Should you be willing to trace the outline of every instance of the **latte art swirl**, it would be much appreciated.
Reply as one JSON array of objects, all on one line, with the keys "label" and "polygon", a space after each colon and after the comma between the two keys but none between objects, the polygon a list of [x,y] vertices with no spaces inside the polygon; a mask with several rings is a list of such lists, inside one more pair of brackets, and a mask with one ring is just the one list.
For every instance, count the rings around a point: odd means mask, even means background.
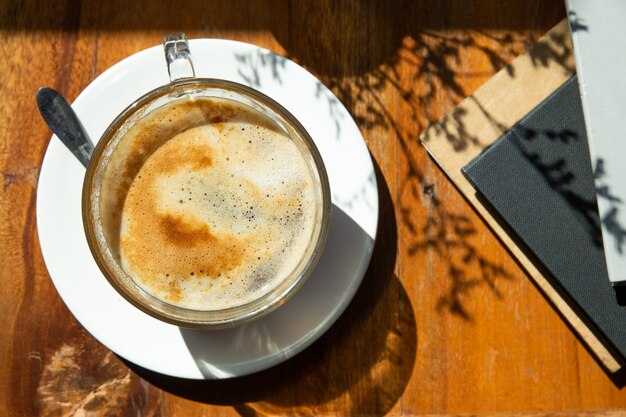
[{"label": "latte art swirl", "polygon": [[105,235],[124,272],[151,295],[173,305],[196,310],[218,310],[241,305],[258,299],[292,274],[309,246],[315,226],[318,198],[315,187],[318,181],[300,150],[289,136],[268,118],[250,107],[225,99],[196,98],[176,101],[153,111],[139,121],[124,135],[112,154],[103,179],[100,206]]}]

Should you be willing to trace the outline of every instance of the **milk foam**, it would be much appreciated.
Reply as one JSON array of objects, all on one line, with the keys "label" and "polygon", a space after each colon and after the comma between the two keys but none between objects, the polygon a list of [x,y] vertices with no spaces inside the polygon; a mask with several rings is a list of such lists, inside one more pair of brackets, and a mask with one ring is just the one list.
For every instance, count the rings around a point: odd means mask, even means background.
[{"label": "milk foam", "polygon": [[269,119],[247,106],[221,99],[198,99],[169,105],[150,114],[127,133],[114,153],[113,164],[120,171],[104,173],[102,211],[121,206],[121,219],[111,214],[106,222],[111,232],[117,227],[118,233],[111,233],[110,243],[117,241],[119,261],[124,271],[150,294],[171,304],[197,310],[217,310],[241,305],[259,298],[288,277],[295,269],[309,246],[316,221],[316,183],[306,160],[292,140]]}]

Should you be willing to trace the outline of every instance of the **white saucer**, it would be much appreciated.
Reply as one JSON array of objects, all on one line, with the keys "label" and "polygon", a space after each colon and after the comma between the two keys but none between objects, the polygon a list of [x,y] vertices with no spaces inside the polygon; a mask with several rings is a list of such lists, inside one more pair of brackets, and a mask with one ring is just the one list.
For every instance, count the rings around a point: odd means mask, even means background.
[{"label": "white saucer", "polygon": [[[81,212],[81,196],[84,168],[56,137],[52,139],[46,153],[40,175],[37,202],[37,222],[43,256],[50,275],[61,297],[75,317],[95,338],[120,356],[147,369],[171,376],[198,379],[228,378],[260,371],[283,361],[301,351],[322,335],[342,313],[354,295],[368,266],[374,243],[378,218],[378,198],[375,174],[369,153],[356,124],[339,100],[312,75],[293,62],[252,45],[226,40],[203,39],[190,42],[197,77],[227,78],[254,87],[281,103],[301,122],[316,142],[325,163],[330,180],[333,208],[329,239],[320,263],[303,288],[284,305],[266,317],[237,328],[218,331],[199,331],[183,329],[159,321],[141,312],[119,296],[102,275],[91,255],[84,235]],[[91,138],[96,141],[116,115],[141,95],[169,81],[162,47],[158,46],[138,53],[118,63],[96,79],[80,95],[72,105]]]}]

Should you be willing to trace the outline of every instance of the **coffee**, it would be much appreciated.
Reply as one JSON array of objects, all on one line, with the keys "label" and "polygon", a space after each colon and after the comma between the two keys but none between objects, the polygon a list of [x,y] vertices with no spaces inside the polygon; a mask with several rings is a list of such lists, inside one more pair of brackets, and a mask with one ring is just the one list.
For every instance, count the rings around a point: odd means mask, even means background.
[{"label": "coffee", "polygon": [[104,174],[99,196],[100,219],[108,246],[125,273],[148,293],[170,304],[196,310],[218,310],[241,305],[260,298],[288,277],[297,267],[310,245],[315,225],[319,194],[316,189],[320,180],[312,174],[310,165],[300,149],[283,129],[259,111],[238,102],[220,98],[193,98],[171,102],[145,115],[124,134],[112,152]]}]

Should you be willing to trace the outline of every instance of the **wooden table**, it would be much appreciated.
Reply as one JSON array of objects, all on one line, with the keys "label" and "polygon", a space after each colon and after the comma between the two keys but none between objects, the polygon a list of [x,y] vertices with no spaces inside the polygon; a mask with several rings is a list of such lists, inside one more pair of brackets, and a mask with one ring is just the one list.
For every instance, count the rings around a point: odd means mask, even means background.
[{"label": "wooden table", "polygon": [[[1,268],[0,314],[5,320],[0,337],[0,416],[92,416],[162,416],[367,415],[468,414],[515,415],[519,413],[559,415],[565,410],[610,410],[614,411],[578,411],[578,415],[621,415],[626,403],[623,379],[606,374],[426,154],[417,140],[418,134],[470,93],[566,15],[561,2],[525,1],[435,2],[419,4],[409,1],[328,1],[296,2],[192,1],[181,3],[112,1],[8,2],[0,4],[0,121],[0,162],[2,185],[0,192],[0,262]],[[40,252],[35,215],[36,187],[41,162],[51,135],[37,111],[33,94],[40,85],[52,85],[72,101],[94,78],[122,58],[160,42],[164,32],[183,29],[191,37],[229,38],[258,44],[299,62],[329,86],[353,114],[365,138],[379,171],[381,218],[375,254],[363,284],[347,311],[327,334],[300,355],[270,370],[236,380],[193,382],[160,376],[122,361],[92,338],[69,313],[51,283]]]}]

